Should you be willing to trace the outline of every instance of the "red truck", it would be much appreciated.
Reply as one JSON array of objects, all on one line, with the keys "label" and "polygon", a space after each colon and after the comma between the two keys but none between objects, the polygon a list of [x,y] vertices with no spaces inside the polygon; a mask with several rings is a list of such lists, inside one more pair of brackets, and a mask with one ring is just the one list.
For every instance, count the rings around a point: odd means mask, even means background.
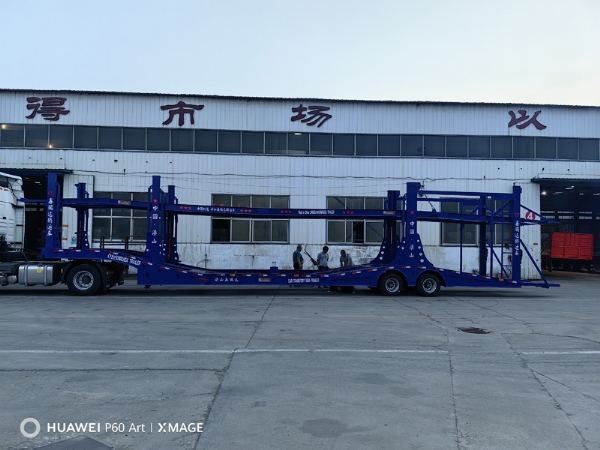
[{"label": "red truck", "polygon": [[580,270],[583,266],[590,270],[592,262],[594,258],[594,240],[592,234],[582,233],[554,232],[551,236],[549,245],[545,246],[542,255],[544,262],[543,266],[549,270],[561,268],[565,270]]}]

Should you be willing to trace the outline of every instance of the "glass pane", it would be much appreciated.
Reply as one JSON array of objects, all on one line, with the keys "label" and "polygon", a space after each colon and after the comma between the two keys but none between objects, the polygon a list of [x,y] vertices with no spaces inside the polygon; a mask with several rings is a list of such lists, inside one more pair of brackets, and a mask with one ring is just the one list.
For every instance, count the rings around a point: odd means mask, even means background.
[{"label": "glass pane", "polygon": [[121,149],[121,142],[122,128],[116,128],[100,127],[99,130],[98,147],[101,149]]},{"label": "glass pane", "polygon": [[556,159],[556,138],[536,138],[536,159]]},{"label": "glass pane", "polygon": [[530,159],[534,157],[534,138],[530,137],[513,137],[513,158],[518,159]]},{"label": "glass pane", "polygon": [[268,196],[252,196],[252,207],[255,208],[270,208],[270,197]]},{"label": "glass pane", "polygon": [[130,236],[130,232],[131,220],[128,218],[112,218],[112,239],[123,239],[128,236]]},{"label": "glass pane", "polygon": [[345,209],[345,197],[327,197],[327,209]]},{"label": "glass pane", "polygon": [[384,204],[384,199],[382,198],[378,198],[368,197],[366,198],[365,199],[365,209],[379,210],[383,210]]},{"label": "glass pane", "polygon": [[346,237],[348,242],[360,244],[364,243],[365,229],[365,225],[363,221],[348,221],[346,229],[347,231],[347,235]]},{"label": "glass pane", "polygon": [[231,220],[232,224],[232,241],[243,242],[250,242],[250,220]]},{"label": "glass pane", "polygon": [[327,221],[328,235],[328,243],[346,243],[345,236],[345,221]]},{"label": "glass pane", "polygon": [[75,126],[74,129],[74,148],[87,149],[97,149],[97,127],[89,127]]},{"label": "glass pane", "polygon": [[378,156],[400,156],[400,136],[396,135],[378,135]]},{"label": "glass pane", "polygon": [[250,207],[251,205],[250,200],[250,196],[233,195],[232,198],[232,206],[237,207]]},{"label": "glass pane", "polygon": [[231,206],[231,195],[227,194],[213,194],[212,199],[212,206]]},{"label": "glass pane", "polygon": [[170,139],[170,130],[166,129],[147,129],[147,149],[157,151],[169,151]]},{"label": "glass pane", "polygon": [[217,132],[210,130],[199,130],[195,132],[195,152],[217,152]]},{"label": "glass pane", "polygon": [[251,132],[244,131],[242,134],[242,153],[247,153],[260,154],[264,153],[264,133],[260,132]]},{"label": "glass pane", "polygon": [[50,127],[50,148],[73,148],[73,126],[65,126],[55,125]]},{"label": "glass pane", "polygon": [[288,133],[288,154],[308,154],[309,134],[307,133]]},{"label": "glass pane", "polygon": [[131,210],[123,208],[112,208],[112,216],[123,216],[130,217],[131,215]]},{"label": "glass pane", "polygon": [[486,137],[469,137],[469,157],[478,158],[490,158],[490,138]]},{"label": "glass pane", "polygon": [[147,202],[148,200],[148,194],[145,192],[141,192],[137,193],[133,193],[133,201],[140,202]]},{"label": "glass pane", "polygon": [[366,221],[366,242],[371,243],[381,243],[383,239],[383,221]]},{"label": "glass pane", "polygon": [[102,237],[110,238],[110,228],[111,218],[94,218],[93,220],[92,233],[93,239],[98,240]]},{"label": "glass pane", "polygon": [[441,157],[445,156],[445,136],[424,136],[424,156],[431,157]]},{"label": "glass pane", "polygon": [[212,219],[212,242],[230,242],[230,229],[231,221],[228,219]]},{"label": "glass pane", "polygon": [[272,241],[277,242],[288,242],[288,221],[282,220],[273,220],[271,226],[272,224]]},{"label": "glass pane", "polygon": [[579,139],[579,160],[599,160],[599,139]]},{"label": "glass pane", "polygon": [[146,239],[147,227],[147,222],[145,218],[143,219],[139,218],[141,219],[133,219],[133,232],[132,239],[135,240],[144,240]]},{"label": "glass pane", "polygon": [[125,192],[113,192],[112,194],[112,198],[114,199],[121,200],[131,200],[131,193]]},{"label": "glass pane", "polygon": [[271,199],[271,208],[282,208],[286,209],[289,208],[289,197],[285,196],[272,196]]},{"label": "glass pane", "polygon": [[255,220],[253,225],[253,240],[258,242],[261,241],[271,241],[271,221],[267,220]]},{"label": "glass pane", "polygon": [[491,137],[491,157],[501,159],[512,159],[512,137]]},{"label": "glass pane", "polygon": [[146,128],[123,128],[123,150],[146,150]]},{"label": "glass pane", "polygon": [[364,197],[346,197],[346,209],[364,209]]},{"label": "glass pane", "polygon": [[284,133],[265,133],[265,154],[287,154],[287,135]]},{"label": "glass pane", "polygon": [[454,245],[454,244],[458,245],[460,240],[459,235],[459,224],[451,223],[442,223],[442,244],[449,244]]},{"label": "glass pane", "polygon": [[557,141],[557,145],[558,159],[578,160],[578,140],[576,139],[559,138]]},{"label": "glass pane", "polygon": [[356,135],[356,156],[377,156],[377,135]]},{"label": "glass pane", "polygon": [[422,136],[418,135],[408,135],[402,136],[401,149],[401,155],[404,156],[420,157],[423,153],[423,149]]},{"label": "glass pane", "polygon": [[193,130],[186,130],[172,129],[171,132],[171,151],[184,152],[191,152],[193,148]]},{"label": "glass pane", "polygon": [[2,124],[0,127],[0,145],[7,147],[24,147],[24,126],[20,125],[10,125]]},{"label": "glass pane", "polygon": [[467,138],[464,136],[446,136],[446,157],[467,157]]},{"label": "glass pane", "polygon": [[240,153],[241,149],[240,147],[241,135],[240,131],[218,131],[218,151],[226,153]]},{"label": "glass pane", "polygon": [[322,134],[310,133],[310,153],[314,155],[332,155],[332,134]]},{"label": "glass pane", "polygon": [[31,147],[48,148],[48,134],[49,130],[47,125],[26,125],[25,128],[25,147]]},{"label": "glass pane", "polygon": [[355,136],[352,134],[333,134],[333,155],[339,155],[354,156],[354,144]]}]

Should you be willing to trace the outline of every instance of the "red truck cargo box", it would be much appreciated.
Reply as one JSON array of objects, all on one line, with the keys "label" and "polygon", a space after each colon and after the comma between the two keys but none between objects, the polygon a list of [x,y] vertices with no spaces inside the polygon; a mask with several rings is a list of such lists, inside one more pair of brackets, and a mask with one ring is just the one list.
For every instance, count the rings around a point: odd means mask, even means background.
[{"label": "red truck cargo box", "polygon": [[550,258],[555,259],[586,260],[592,260],[593,256],[593,234],[556,232],[552,234],[551,249]]}]

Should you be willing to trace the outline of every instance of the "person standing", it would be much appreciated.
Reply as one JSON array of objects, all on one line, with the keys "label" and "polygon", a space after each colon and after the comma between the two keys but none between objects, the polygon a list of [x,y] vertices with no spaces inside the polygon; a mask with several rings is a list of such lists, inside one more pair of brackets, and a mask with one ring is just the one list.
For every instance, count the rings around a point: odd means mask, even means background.
[{"label": "person standing", "polygon": [[301,252],[302,250],[302,246],[298,245],[296,250],[293,254],[293,265],[294,269],[298,270],[302,270],[303,268],[303,261],[304,263],[303,257]]},{"label": "person standing", "polygon": [[318,254],[317,259],[318,266],[318,270],[329,270],[328,263],[329,257],[328,250],[329,250],[328,246],[324,246],[323,251]]}]

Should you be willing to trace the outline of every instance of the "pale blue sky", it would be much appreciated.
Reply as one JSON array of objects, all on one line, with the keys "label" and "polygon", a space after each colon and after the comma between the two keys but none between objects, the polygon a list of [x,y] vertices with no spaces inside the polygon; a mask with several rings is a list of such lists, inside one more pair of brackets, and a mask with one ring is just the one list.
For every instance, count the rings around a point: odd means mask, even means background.
[{"label": "pale blue sky", "polygon": [[10,89],[51,89],[274,97],[415,101],[502,102],[600,106],[600,0],[455,0],[372,0],[366,1],[312,0],[209,0],[100,0],[0,0],[0,87]]}]

